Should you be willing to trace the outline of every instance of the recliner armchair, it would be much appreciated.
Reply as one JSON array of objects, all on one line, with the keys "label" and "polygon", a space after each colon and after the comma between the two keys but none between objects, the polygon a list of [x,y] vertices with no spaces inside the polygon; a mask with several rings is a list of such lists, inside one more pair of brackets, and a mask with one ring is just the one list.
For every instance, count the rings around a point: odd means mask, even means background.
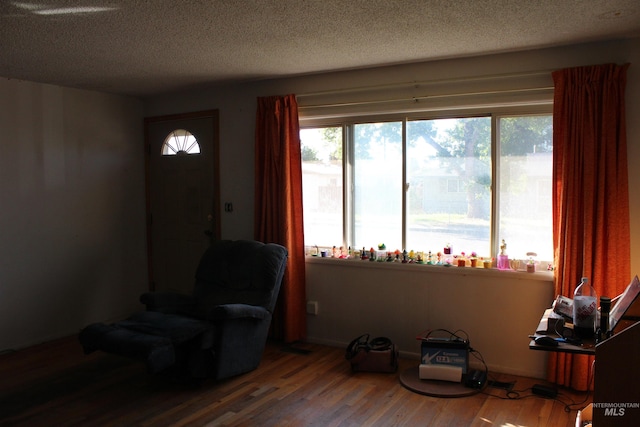
[{"label": "recliner armchair", "polygon": [[148,311],[136,313],[124,320],[108,325],[97,323],[88,326],[80,332],[79,338],[86,354],[99,350],[145,361],[149,373],[166,372],[188,377],[222,379],[250,371],[258,367],[264,350],[271,320],[287,261],[287,250],[283,246],[245,240],[231,241],[214,241],[201,258],[196,272],[193,293],[189,295],[167,292],[151,292],[141,295],[140,299]]}]

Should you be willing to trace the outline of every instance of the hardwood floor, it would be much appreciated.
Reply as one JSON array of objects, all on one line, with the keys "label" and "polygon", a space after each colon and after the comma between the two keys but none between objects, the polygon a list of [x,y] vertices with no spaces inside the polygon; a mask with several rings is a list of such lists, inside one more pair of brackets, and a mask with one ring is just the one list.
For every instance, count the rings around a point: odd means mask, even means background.
[{"label": "hardwood floor", "polygon": [[[252,372],[223,382],[209,382],[196,386],[177,383],[147,375],[142,364],[102,353],[84,356],[75,336],[0,356],[0,426],[338,426],[534,426],[567,427],[574,426],[577,405],[568,413],[564,404],[584,401],[585,394],[562,390],[558,397],[562,402],[532,395],[530,387],[542,380],[504,375],[489,375],[493,381],[515,382],[513,390],[518,392],[520,399],[507,399],[505,390],[492,387],[472,396],[456,398],[437,398],[414,393],[401,385],[397,374],[351,373],[342,349],[310,344],[298,344],[293,348],[269,342],[261,367]],[[416,365],[416,360],[401,359],[399,373]]]}]

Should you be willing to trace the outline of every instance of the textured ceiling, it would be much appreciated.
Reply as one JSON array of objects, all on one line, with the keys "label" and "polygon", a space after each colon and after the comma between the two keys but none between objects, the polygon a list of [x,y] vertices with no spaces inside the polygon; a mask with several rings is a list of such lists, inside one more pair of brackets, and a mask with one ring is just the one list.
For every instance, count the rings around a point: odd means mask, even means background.
[{"label": "textured ceiling", "polygon": [[257,0],[0,0],[0,76],[10,78],[138,96],[144,96],[214,83],[252,80],[491,53],[503,52],[640,36],[640,1],[634,0]]}]

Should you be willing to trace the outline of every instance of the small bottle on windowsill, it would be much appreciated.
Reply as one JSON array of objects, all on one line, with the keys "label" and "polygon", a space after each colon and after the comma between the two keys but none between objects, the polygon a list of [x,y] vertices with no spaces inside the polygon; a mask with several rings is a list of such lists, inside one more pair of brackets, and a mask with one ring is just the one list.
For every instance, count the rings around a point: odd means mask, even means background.
[{"label": "small bottle on windowsill", "polygon": [[500,246],[500,253],[498,256],[498,266],[497,264],[498,269],[503,270],[509,270],[510,268],[508,255],[506,253],[506,247],[507,247],[506,243],[504,239],[502,239],[502,242]]}]

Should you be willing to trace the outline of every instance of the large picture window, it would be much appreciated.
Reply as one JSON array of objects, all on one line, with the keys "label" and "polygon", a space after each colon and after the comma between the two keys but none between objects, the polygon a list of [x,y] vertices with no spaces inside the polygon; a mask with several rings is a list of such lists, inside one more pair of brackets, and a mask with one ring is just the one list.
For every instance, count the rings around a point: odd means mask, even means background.
[{"label": "large picture window", "polygon": [[305,240],[306,246],[368,248],[384,243],[388,250],[440,251],[448,244],[454,253],[476,253],[480,256],[495,256],[503,239],[507,243],[507,254],[522,260],[532,251],[542,260],[553,260],[551,203],[552,197],[552,118],[550,114],[509,114],[501,113],[441,118],[405,118],[375,121],[353,119],[329,126],[302,127],[301,134],[303,157],[303,177]]}]

